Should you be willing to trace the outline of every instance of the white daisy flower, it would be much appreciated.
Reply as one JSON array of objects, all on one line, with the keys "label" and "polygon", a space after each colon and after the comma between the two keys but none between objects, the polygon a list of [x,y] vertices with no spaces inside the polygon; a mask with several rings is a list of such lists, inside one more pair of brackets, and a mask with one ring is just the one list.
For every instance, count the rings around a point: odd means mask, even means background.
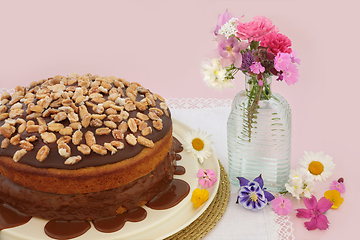
[{"label": "white daisy flower", "polygon": [[222,67],[222,66],[219,59],[213,58],[215,59],[209,60],[211,59],[207,59],[201,63],[202,74],[204,75],[204,79],[203,80],[207,83],[208,87],[215,89],[220,89],[221,91],[224,87],[228,88],[232,88],[236,87],[234,86],[232,81],[228,79],[226,79],[226,69]]},{"label": "white daisy flower", "polygon": [[189,132],[187,132],[184,137],[184,144],[183,142],[184,147],[187,151],[187,152],[195,154],[201,164],[202,163],[211,155],[211,149],[210,144],[211,146],[212,142],[210,139],[211,135],[207,134],[199,129]]},{"label": "white daisy flower", "polygon": [[332,175],[335,165],[333,162],[331,157],[327,155],[324,155],[323,152],[317,153],[317,154],[305,152],[305,154],[301,160],[300,159],[300,163],[303,167],[301,170],[305,173],[309,174],[310,179],[311,179],[318,181],[324,181]]}]

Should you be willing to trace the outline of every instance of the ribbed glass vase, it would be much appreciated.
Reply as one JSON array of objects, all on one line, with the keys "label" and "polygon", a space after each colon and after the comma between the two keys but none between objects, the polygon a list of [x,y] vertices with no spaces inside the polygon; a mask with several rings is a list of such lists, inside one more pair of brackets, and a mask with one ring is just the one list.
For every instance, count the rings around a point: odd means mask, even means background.
[{"label": "ribbed glass vase", "polygon": [[245,89],[237,94],[233,100],[231,112],[228,119],[227,129],[229,168],[229,176],[231,184],[239,187],[239,180],[235,177],[243,177],[252,180],[261,174],[267,189],[271,191],[280,191],[284,190],[289,177],[290,168],[291,146],[291,110],[289,105],[285,98],[278,94],[271,92],[271,77],[263,78],[262,83],[255,77],[245,76]]}]

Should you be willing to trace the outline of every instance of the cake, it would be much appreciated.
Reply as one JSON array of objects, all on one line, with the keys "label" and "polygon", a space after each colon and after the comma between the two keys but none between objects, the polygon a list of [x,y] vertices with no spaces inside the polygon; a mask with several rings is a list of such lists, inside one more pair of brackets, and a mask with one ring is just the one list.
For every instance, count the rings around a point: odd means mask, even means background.
[{"label": "cake", "polygon": [[32,83],[27,87],[17,87],[12,95],[5,93],[1,95],[0,116],[0,200],[27,215],[48,219],[75,220],[91,220],[103,218],[129,211],[145,204],[165,189],[173,179],[175,163],[175,150],[172,132],[172,124],[170,112],[163,98],[135,82],[131,83],[123,79],[114,77],[102,77],[88,74],[84,75],[71,74],[67,76],[57,76]]}]

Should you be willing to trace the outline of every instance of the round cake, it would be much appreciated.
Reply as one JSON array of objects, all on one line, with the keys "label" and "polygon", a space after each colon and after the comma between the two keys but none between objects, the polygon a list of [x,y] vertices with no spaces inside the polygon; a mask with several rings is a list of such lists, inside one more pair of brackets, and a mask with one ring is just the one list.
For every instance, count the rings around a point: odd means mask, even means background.
[{"label": "round cake", "polygon": [[0,200],[26,214],[47,219],[82,220],[92,220],[120,214],[145,204],[165,189],[172,180],[176,163],[170,111],[162,97],[149,91],[138,83],[131,83],[121,78],[71,74],[67,76],[57,76],[32,83],[27,87],[17,87],[12,95],[5,93],[1,95],[0,116]]}]

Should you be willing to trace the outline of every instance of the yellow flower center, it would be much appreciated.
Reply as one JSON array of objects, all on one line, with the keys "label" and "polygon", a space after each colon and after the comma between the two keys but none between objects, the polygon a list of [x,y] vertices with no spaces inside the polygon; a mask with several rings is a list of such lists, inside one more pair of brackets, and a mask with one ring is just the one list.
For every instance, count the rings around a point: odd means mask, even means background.
[{"label": "yellow flower center", "polygon": [[308,170],[314,175],[319,175],[324,171],[324,167],[322,163],[318,161],[312,161],[309,165]]},{"label": "yellow flower center", "polygon": [[231,52],[232,50],[231,46],[227,46],[226,49],[228,52]]},{"label": "yellow flower center", "polygon": [[197,138],[194,138],[192,141],[192,145],[195,150],[200,151],[204,148],[204,143],[201,139]]},{"label": "yellow flower center", "polygon": [[256,193],[252,192],[250,196],[250,197],[253,202],[257,201],[258,197]]}]

